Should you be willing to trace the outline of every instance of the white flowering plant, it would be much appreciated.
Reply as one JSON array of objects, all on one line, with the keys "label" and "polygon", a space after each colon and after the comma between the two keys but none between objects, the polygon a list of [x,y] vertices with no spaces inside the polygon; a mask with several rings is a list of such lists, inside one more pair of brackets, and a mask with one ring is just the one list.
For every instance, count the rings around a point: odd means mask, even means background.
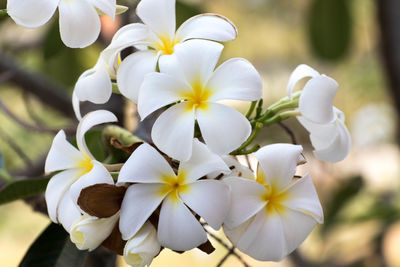
[{"label": "white flowering plant", "polygon": [[[136,13],[143,23],[133,23],[119,29],[109,45],[101,53],[95,66],[81,75],[74,88],[72,103],[79,124],[76,131],[76,147],[67,141],[65,131],[58,131],[46,159],[45,172],[53,175],[47,186],[45,196],[49,218],[55,223],[62,225],[78,249],[91,251],[102,245],[124,257],[125,262],[132,266],[149,266],[154,258],[164,249],[182,252],[197,248],[209,254],[214,250],[209,238],[214,236],[212,230],[222,230],[233,246],[232,251],[236,249],[260,261],[280,261],[296,249],[307,237],[317,224],[324,223],[324,214],[310,175],[299,176],[296,172],[297,166],[307,162],[301,144],[271,144],[261,147],[256,141],[262,128],[295,117],[309,133],[315,156],[322,161],[335,162],[343,160],[349,153],[351,141],[342,112],[332,105],[338,86],[337,82],[306,65],[299,65],[290,76],[285,97],[266,108],[263,107],[262,80],[256,68],[247,60],[235,57],[219,64],[224,47],[222,43],[234,40],[238,33],[236,26],[228,19],[218,14],[202,14],[191,18],[176,29],[175,0],[140,0]],[[50,0],[30,1],[8,0],[8,14],[20,25],[28,27],[42,26],[59,7],[61,38],[66,45],[72,47],[84,47],[94,42],[100,33],[99,13],[113,16],[124,8],[109,0]],[[107,110],[96,110],[82,116],[79,103],[86,100],[99,105],[108,102],[113,91],[136,104],[141,121],[153,114],[157,115],[147,143],[119,126],[105,126],[103,132],[111,153],[108,160],[98,161],[86,143],[85,134],[96,126],[117,122],[117,117]],[[237,100],[250,102],[248,112],[244,115],[222,100]],[[293,92],[295,86],[302,78],[310,78],[301,91]],[[249,158],[255,164],[244,164],[237,159],[241,156]],[[124,153],[124,157],[117,159],[111,155],[116,151]],[[125,48],[133,48],[131,55],[121,55]]]}]

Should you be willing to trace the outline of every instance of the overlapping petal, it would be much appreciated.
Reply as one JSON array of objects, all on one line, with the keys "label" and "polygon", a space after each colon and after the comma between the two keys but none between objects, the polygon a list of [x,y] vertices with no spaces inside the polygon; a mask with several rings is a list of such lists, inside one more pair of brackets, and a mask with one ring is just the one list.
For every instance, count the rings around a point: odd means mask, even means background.
[{"label": "overlapping petal", "polygon": [[180,193],[180,196],[186,205],[195,212],[203,218],[210,226],[216,230],[220,228],[226,217],[229,210],[230,204],[230,194],[229,187],[225,184],[220,181],[210,180],[201,180],[190,184],[190,191]]},{"label": "overlapping petal", "polygon": [[92,185],[97,184],[114,184],[114,181],[107,169],[99,162],[95,161],[93,161],[93,166],[91,170],[87,173],[81,176],[77,181],[73,183],[70,189],[71,193],[71,197],[75,204],[76,203],[77,203],[79,196],[80,196],[81,190]]},{"label": "overlapping petal", "polygon": [[59,173],[53,176],[50,180],[48,184],[46,189],[45,198],[47,206],[48,213],[50,218],[53,222],[58,223],[58,208],[61,200],[69,189],[72,184],[78,179],[81,172],[81,170],[77,169],[69,169],[71,170],[66,170]]},{"label": "overlapping petal", "polygon": [[203,228],[190,211],[179,198],[176,202],[172,197],[167,197],[164,201],[161,208],[158,227],[158,238],[162,246],[178,251],[186,251],[194,248],[206,242],[207,240],[207,236]]},{"label": "overlapping petal", "polygon": [[77,0],[69,0],[67,1],[60,1],[59,6],[59,13],[60,33],[62,41],[68,46],[72,48],[83,48],[93,43],[98,37],[101,28],[100,21],[98,14],[94,7],[87,1]]},{"label": "overlapping petal", "polygon": [[138,5],[136,11],[138,15],[144,23],[150,27],[153,32],[160,36],[168,37],[172,39],[174,37],[176,28],[175,8],[175,4],[176,0],[142,0]]},{"label": "overlapping petal", "polygon": [[52,144],[49,152],[46,159],[45,166],[45,172],[47,173],[71,168],[75,168],[78,162],[84,158],[80,152],[66,140],[66,136],[64,131],[60,130],[55,137]]},{"label": "overlapping petal", "polygon": [[194,134],[194,111],[189,109],[187,103],[180,103],[170,108],[161,114],[154,124],[151,135],[153,141],[159,149],[173,158],[184,162],[190,158],[192,151],[192,145]]},{"label": "overlapping petal", "polygon": [[193,139],[193,146],[191,158],[188,161],[180,163],[179,172],[183,171],[187,175],[185,182],[189,183],[193,182],[210,173],[216,171],[220,173],[227,173],[231,172],[221,157],[213,153],[209,150],[207,146],[202,143],[197,139]]},{"label": "overlapping petal", "polygon": [[204,39],[216,41],[221,42],[225,42],[233,40],[236,38],[238,33],[235,25],[230,20],[223,16],[215,14],[200,14],[189,19],[182,24],[176,32],[176,36],[183,41],[191,39]]},{"label": "overlapping petal", "polygon": [[18,24],[24,27],[33,28],[39,27],[46,23],[53,15],[58,6],[59,0],[26,0],[22,1],[18,0],[7,0],[7,12],[14,21]]},{"label": "overlapping petal", "polygon": [[285,144],[273,144],[264,147],[259,150],[255,153],[256,158],[257,158],[265,176],[266,182],[270,185],[275,185],[280,190],[287,186],[293,178],[296,171],[297,161],[299,157],[303,150],[302,146],[297,145]]},{"label": "overlapping petal", "polygon": [[166,160],[161,155],[157,150],[147,144],[141,144],[133,153],[124,165],[121,170],[119,174],[118,180],[118,184],[129,183],[162,183],[162,176],[173,176],[175,175],[172,169]]},{"label": "overlapping petal", "polygon": [[182,99],[181,93],[186,91],[186,92],[192,89],[184,82],[175,78],[175,77],[162,73],[149,73],[145,78],[141,88],[140,97],[139,95],[138,111],[142,120],[144,119],[153,112],[165,106]]},{"label": "overlapping petal", "polygon": [[59,204],[58,210],[57,214],[58,222],[63,225],[63,226],[68,233],[70,233],[71,228],[74,222],[78,220],[81,216],[81,214],[77,206],[73,201],[70,194],[70,190],[66,191]]},{"label": "overlapping petal", "polygon": [[301,64],[293,71],[289,79],[289,81],[287,87],[287,93],[290,99],[292,98],[293,89],[297,83],[298,82],[302,79],[308,77],[315,77],[319,75],[317,71],[310,67],[304,64]]},{"label": "overlapping petal", "polygon": [[335,118],[333,110],[333,101],[337,91],[338,86],[337,82],[326,76],[322,75],[311,79],[312,80],[308,81],[301,94],[299,101],[299,108],[301,115],[312,122],[323,124],[332,122]]},{"label": "overlapping petal", "polygon": [[212,151],[220,155],[229,153],[237,148],[250,136],[251,128],[249,121],[239,112],[227,106],[215,103],[207,103],[208,107],[204,110],[200,109],[196,110],[196,116],[205,142]]},{"label": "overlapping petal", "polygon": [[104,13],[111,17],[114,20],[116,12],[116,0],[89,0],[89,2]]},{"label": "overlapping petal", "polygon": [[114,122],[118,120],[117,119],[116,116],[112,113],[108,111],[104,110],[99,110],[88,113],[84,116],[80,122],[77,128],[77,132],[76,139],[79,150],[83,153],[87,154],[90,158],[94,158],[91,153],[87,147],[85,139],[85,133],[93,127],[104,123]]},{"label": "overlapping petal", "polygon": [[118,70],[117,75],[117,79],[118,87],[122,95],[126,97],[136,103],[138,103],[139,90],[142,83],[146,74],[156,71],[156,67],[158,58],[157,53],[153,50],[147,50],[145,51],[139,51],[132,54],[123,60]]},{"label": "overlapping petal", "polygon": [[225,225],[228,229],[232,229],[237,227],[242,224],[248,220],[265,207],[266,203],[262,200],[261,196],[267,192],[264,186],[258,183],[253,180],[243,178],[235,177],[229,177],[231,178],[226,178],[222,181],[230,186],[231,194],[231,206],[228,214],[225,221]]},{"label": "overlapping petal", "polygon": [[162,191],[163,184],[136,184],[129,187],[124,197],[121,207],[121,212],[119,225],[123,240],[128,240],[136,234],[165,197],[166,193]]},{"label": "overlapping petal", "polygon": [[226,99],[250,101],[254,101],[260,99],[262,96],[262,81],[260,75],[251,63],[244,59],[238,58],[234,58],[225,62],[218,67],[208,82],[206,87],[212,90],[213,94],[210,98],[211,101],[216,101]]}]

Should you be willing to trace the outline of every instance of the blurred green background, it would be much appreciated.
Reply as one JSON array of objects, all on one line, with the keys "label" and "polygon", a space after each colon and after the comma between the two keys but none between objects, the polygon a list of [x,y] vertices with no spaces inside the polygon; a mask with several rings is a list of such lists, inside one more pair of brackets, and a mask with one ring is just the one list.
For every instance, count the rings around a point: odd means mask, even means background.
[{"label": "blurred green background", "polygon": [[[244,57],[253,63],[261,74],[264,84],[264,101],[266,106],[285,96],[289,76],[297,65],[305,63],[335,79],[340,85],[334,104],[345,113],[347,125],[351,133],[353,144],[351,153],[348,158],[338,164],[325,163],[313,158],[306,131],[293,119],[286,123],[295,133],[299,142],[305,146],[308,163],[300,168],[299,173],[310,173],[316,185],[326,216],[326,223],[316,228],[295,255],[279,263],[261,263],[246,257],[250,266],[400,266],[400,203],[399,199],[400,163],[400,151],[396,137],[398,132],[398,121],[395,95],[399,96],[400,88],[390,87],[390,75],[395,76],[386,63],[389,59],[384,57],[381,30],[385,28],[383,16],[378,17],[379,1],[366,0],[181,0],[178,6],[178,22],[200,12],[212,12],[226,16],[235,23],[239,31],[238,39],[225,45],[223,60],[234,57]],[[49,148],[56,129],[74,127],[76,123],[69,104],[73,86],[81,73],[95,64],[98,54],[108,43],[119,23],[124,24],[136,19],[132,8],[114,24],[106,17],[102,18],[103,32],[98,42],[88,48],[77,50],[66,48],[60,41],[56,16],[44,27],[37,29],[23,29],[6,17],[0,18],[0,169],[6,170],[14,179],[20,177],[36,177],[42,174],[43,160]],[[0,206],[0,266],[17,266],[30,245],[49,222],[48,218],[36,212],[22,201]],[[217,251],[209,256],[195,250],[181,255],[165,250],[154,262],[153,266],[215,266],[227,251],[217,244]],[[58,85],[55,95],[30,89],[31,81],[22,84],[13,80],[16,65],[18,70],[44,81],[45,86]],[[276,142],[290,142],[289,138],[281,128],[273,126],[265,128],[258,142],[265,144]],[[131,104],[127,103],[122,111],[119,104],[121,100],[116,96],[107,107],[116,112],[128,128]],[[241,266],[234,256],[230,256],[224,266]],[[247,109],[247,103],[231,103],[244,113]],[[397,50],[385,52],[396,60]],[[135,1],[117,1],[134,7]],[[0,8],[5,8],[5,1],[1,0]],[[51,97],[58,97],[58,102],[51,101]]]}]

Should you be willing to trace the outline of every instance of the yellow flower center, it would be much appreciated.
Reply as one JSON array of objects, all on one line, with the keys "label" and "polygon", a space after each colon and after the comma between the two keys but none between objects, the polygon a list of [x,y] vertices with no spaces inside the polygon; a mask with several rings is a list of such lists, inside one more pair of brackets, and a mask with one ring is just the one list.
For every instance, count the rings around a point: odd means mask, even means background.
[{"label": "yellow flower center", "polygon": [[279,191],[278,186],[275,184],[271,184],[273,185],[266,184],[266,178],[264,172],[260,169],[262,168],[258,167],[257,176],[257,177],[256,181],[262,185],[266,188],[267,192],[260,197],[263,202],[267,202],[266,207],[266,211],[268,215],[272,215],[275,213],[281,214],[281,215],[287,210],[286,206],[285,206],[281,203],[285,201],[289,198],[288,192],[286,191]]},{"label": "yellow flower center", "polygon": [[174,175],[166,175],[162,177],[162,181],[166,184],[162,187],[160,194],[163,196],[167,194],[169,194],[173,200],[177,203],[179,199],[179,193],[183,193],[188,191],[189,187],[186,183],[186,174],[184,171],[180,170],[178,174],[178,176]]},{"label": "yellow flower center", "polygon": [[207,100],[211,97],[212,93],[212,91],[206,88],[205,89],[203,85],[199,80],[191,84],[193,90],[189,92],[186,92],[182,93],[182,98],[186,99],[187,101],[187,110],[192,112],[193,108],[198,109],[196,108],[203,109],[203,110],[207,109],[208,105]]},{"label": "yellow flower center", "polygon": [[82,170],[81,174],[79,175],[81,176],[91,171],[93,167],[93,163],[90,157],[86,154],[84,154],[84,159],[80,160],[77,165],[77,168],[81,168]]},{"label": "yellow flower center", "polygon": [[174,48],[176,44],[180,42],[181,41],[177,38],[176,37],[172,39],[168,36],[159,36],[159,41],[154,44],[154,48],[159,51],[162,51],[164,55],[170,55],[174,53]]}]

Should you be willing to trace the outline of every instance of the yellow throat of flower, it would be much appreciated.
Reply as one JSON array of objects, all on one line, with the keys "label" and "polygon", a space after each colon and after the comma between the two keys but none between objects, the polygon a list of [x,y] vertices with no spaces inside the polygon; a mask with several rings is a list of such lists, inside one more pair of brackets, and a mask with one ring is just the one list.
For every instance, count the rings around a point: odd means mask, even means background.
[{"label": "yellow throat of flower", "polygon": [[170,55],[174,53],[174,48],[176,44],[180,42],[180,40],[179,39],[175,37],[172,39],[168,36],[159,36],[159,40],[158,42],[154,44],[154,48],[159,51],[163,51],[161,52],[165,55]]},{"label": "yellow throat of flower", "polygon": [[82,159],[78,162],[77,167],[82,169],[82,172],[80,176],[81,176],[91,171],[93,167],[93,163],[91,158],[86,154],[84,154],[84,159]]},{"label": "yellow throat of flower", "polygon": [[187,110],[192,112],[193,108],[198,109],[202,109],[204,110],[208,108],[208,104],[207,102],[211,96],[213,92],[209,89],[204,87],[200,79],[197,81],[192,83],[191,85],[193,90],[189,92],[184,92],[182,95],[183,98],[187,100]]},{"label": "yellow throat of flower", "polygon": [[180,170],[178,174],[178,176],[172,175],[164,175],[162,179],[165,184],[162,188],[160,194],[163,196],[167,194],[169,194],[173,200],[177,203],[179,199],[179,193],[183,193],[188,191],[189,187],[186,183],[186,176],[187,178],[186,172]]}]

